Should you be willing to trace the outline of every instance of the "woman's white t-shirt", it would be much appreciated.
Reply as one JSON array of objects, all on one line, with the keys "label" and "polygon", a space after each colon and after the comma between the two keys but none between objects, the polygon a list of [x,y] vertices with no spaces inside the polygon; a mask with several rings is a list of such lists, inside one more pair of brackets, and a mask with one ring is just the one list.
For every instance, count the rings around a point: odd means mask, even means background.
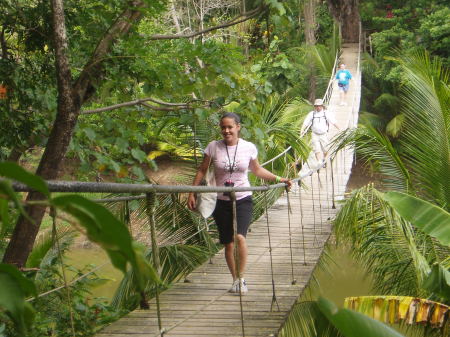
[{"label": "woman's white t-shirt", "polygon": [[[234,183],[234,187],[249,187],[248,172],[250,161],[257,158],[257,147],[252,143],[239,138],[237,145],[231,146],[227,146],[223,140],[210,142],[203,153],[213,158],[211,162],[214,167],[214,171],[216,183],[217,186],[224,186],[225,181],[230,180]],[[238,200],[243,198],[252,194],[251,190],[242,192],[236,192],[236,199]],[[230,200],[230,198],[219,191],[218,195],[218,199],[225,200]],[[230,171],[232,172],[230,177]]]}]

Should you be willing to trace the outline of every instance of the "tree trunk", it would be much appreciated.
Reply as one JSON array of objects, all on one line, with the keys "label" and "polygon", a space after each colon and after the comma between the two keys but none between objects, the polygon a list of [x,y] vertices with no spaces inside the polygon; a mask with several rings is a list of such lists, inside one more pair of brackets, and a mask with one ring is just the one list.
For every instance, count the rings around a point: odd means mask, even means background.
[{"label": "tree trunk", "polygon": [[[58,173],[60,164],[65,154],[71,138],[71,133],[75,126],[78,115],[79,107],[75,105],[71,88],[71,74],[67,54],[67,39],[65,25],[63,4],[62,0],[51,0],[52,9],[55,51],[55,57],[57,81],[58,93],[58,108],[56,118],[46,147],[43,155],[40,161],[36,174],[46,179],[55,179]],[[33,246],[35,238],[38,232],[42,218],[45,212],[45,207],[39,206],[26,207],[27,212],[34,221],[32,222],[20,216],[14,230],[13,235],[3,258],[4,262],[13,264],[23,267]],[[27,197],[27,201],[41,200],[45,198],[41,193],[35,192],[30,192]]]},{"label": "tree trunk", "polygon": [[[102,80],[103,68],[102,60],[116,40],[129,31],[133,23],[139,19],[142,14],[139,9],[145,6],[144,1],[131,1],[129,8],[123,12],[101,40],[89,61],[73,86],[67,50],[67,38],[66,33],[63,0],[51,0],[53,21],[55,54],[55,64],[57,77],[58,97],[58,103],[57,114],[43,155],[40,161],[36,174],[47,180],[56,179],[70,142],[82,105],[95,91],[95,84]],[[20,215],[3,258],[3,262],[23,267],[33,247],[45,211],[45,207],[35,205],[24,208],[33,221],[31,222]],[[27,201],[43,200],[44,196],[37,192],[30,192],[27,197]]]},{"label": "tree trunk", "polygon": [[359,24],[360,20],[359,11],[358,4],[359,6],[359,0],[327,0],[331,13],[335,19],[340,23],[341,27],[341,32],[344,42],[352,42],[357,43],[359,40]]},{"label": "tree trunk", "polygon": [[0,33],[0,41],[1,55],[2,59],[7,59],[9,55],[8,50],[7,44],[5,38],[5,33],[4,35],[6,28],[6,24],[3,24],[2,29]]},{"label": "tree trunk", "polygon": [[[305,21],[305,37],[306,43],[308,47],[314,47],[316,43],[316,32],[317,28],[316,21],[316,0],[305,0],[303,10]],[[316,75],[316,71],[314,59],[312,56],[309,56],[310,63],[309,64],[309,93],[308,97],[310,102],[313,102],[315,98],[316,86],[317,82]]]}]

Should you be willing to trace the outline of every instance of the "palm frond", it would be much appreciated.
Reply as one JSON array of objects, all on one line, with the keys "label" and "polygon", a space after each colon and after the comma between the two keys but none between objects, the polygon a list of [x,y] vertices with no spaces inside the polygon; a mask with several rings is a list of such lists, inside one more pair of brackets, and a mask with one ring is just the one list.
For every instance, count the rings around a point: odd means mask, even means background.
[{"label": "palm frond", "polygon": [[411,178],[410,174],[397,150],[390,140],[380,132],[371,126],[361,126],[357,129],[350,129],[339,134],[332,142],[332,149],[334,153],[347,146],[354,146],[357,154],[366,162],[376,162],[379,171],[383,176],[383,183],[386,188],[401,191],[413,190]]},{"label": "palm frond", "polygon": [[383,129],[385,126],[385,121],[383,118],[376,114],[364,111],[360,111],[359,122],[361,124],[365,126],[370,126],[376,129]]},{"label": "palm frond", "polygon": [[273,93],[266,101],[261,110],[261,125],[264,129],[264,133],[269,136],[269,142],[266,142],[265,147],[266,154],[264,159],[269,159],[274,157],[291,145],[297,156],[303,157],[307,155],[307,145],[299,137],[300,123],[309,110],[309,106],[300,100],[287,98],[286,95],[281,96]]},{"label": "palm frond", "polygon": [[390,136],[394,138],[398,137],[403,127],[404,118],[404,114],[399,114],[393,118],[386,126],[386,133]]},{"label": "palm frond", "polygon": [[445,208],[450,209],[450,109],[450,90],[449,86],[450,70],[444,67],[438,58],[431,58],[427,52],[419,51],[410,55],[405,55],[398,59],[405,72],[407,81],[403,89],[402,99],[403,103],[401,110],[405,117],[404,130],[399,140],[405,162],[412,174],[416,188],[427,199]]},{"label": "palm frond", "polygon": [[350,241],[353,249],[353,254],[374,276],[376,289],[383,294],[393,293],[397,294],[415,296],[421,295],[425,291],[421,288],[422,282],[430,270],[429,264],[433,262],[434,254],[430,254],[429,238],[422,233],[413,230],[412,226],[394,213],[392,209],[381,197],[376,189],[369,185],[353,192],[351,196],[344,205],[335,220],[335,231],[337,240]]}]

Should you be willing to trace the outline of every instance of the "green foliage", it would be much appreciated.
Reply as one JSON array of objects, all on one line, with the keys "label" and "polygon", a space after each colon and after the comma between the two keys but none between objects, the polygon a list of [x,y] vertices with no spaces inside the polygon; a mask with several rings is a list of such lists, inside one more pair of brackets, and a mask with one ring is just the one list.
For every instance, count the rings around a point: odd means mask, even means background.
[{"label": "green foliage", "polygon": [[25,302],[25,297],[27,296],[36,294],[36,289],[34,283],[26,278],[26,277],[13,266],[5,264],[0,264],[0,282],[2,286],[0,288],[0,308],[4,310],[14,323],[16,330],[23,335],[27,335],[27,331],[32,323],[35,312],[31,305],[27,302]]},{"label": "green foliage", "polygon": [[386,133],[393,138],[397,138],[399,135],[401,131],[404,119],[404,114],[400,114],[396,116],[386,125]]},{"label": "green foliage", "polygon": [[[63,252],[72,244],[75,237],[75,229],[70,226],[61,224],[56,228],[55,233],[51,230],[43,230],[36,241],[32,251],[27,259],[26,268],[43,268],[59,259],[57,250],[55,248],[55,240],[58,240],[60,248]],[[35,280],[40,277],[40,273],[36,273]]]},{"label": "green foliage", "polygon": [[251,71],[256,75],[255,78],[257,85],[261,88],[257,92],[264,97],[269,95],[275,92],[282,95],[290,86],[291,88],[299,76],[298,69],[294,68],[293,65],[286,54],[280,50],[280,41],[276,35],[274,39],[271,41],[268,52],[259,62],[255,62],[251,67]]},{"label": "green foliage", "polygon": [[432,293],[436,294],[438,298],[440,298],[447,302],[450,302],[450,272],[448,267],[438,263],[435,263],[432,267],[431,271],[424,283],[423,287]]},{"label": "green foliage", "polygon": [[441,244],[450,246],[450,214],[443,209],[429,202],[404,193],[396,192],[386,192],[383,197],[395,210],[397,213],[427,234],[437,239]]},{"label": "green foliage", "polygon": [[426,16],[421,22],[418,32],[420,37],[420,41],[427,50],[434,55],[440,56],[444,59],[447,66],[450,65],[449,55],[450,45],[450,24],[448,19],[450,15],[450,7],[444,7]]},{"label": "green foliage", "polygon": [[[417,48],[425,48],[431,55],[440,57],[443,64],[448,66],[450,61],[448,32],[450,28],[448,21],[449,10],[447,4],[442,1],[435,1],[431,2],[419,0],[409,0],[407,1],[365,1],[361,4],[361,15],[364,29],[370,36],[372,56],[366,55],[363,65],[363,80],[364,90],[363,101],[364,110],[382,115],[386,124],[398,114],[399,105],[395,104],[385,105],[385,101],[377,105],[377,98],[388,95],[398,98],[398,94],[405,82],[405,74],[403,69],[388,56],[395,55],[408,55]],[[367,66],[369,62],[376,64],[376,69]]]}]

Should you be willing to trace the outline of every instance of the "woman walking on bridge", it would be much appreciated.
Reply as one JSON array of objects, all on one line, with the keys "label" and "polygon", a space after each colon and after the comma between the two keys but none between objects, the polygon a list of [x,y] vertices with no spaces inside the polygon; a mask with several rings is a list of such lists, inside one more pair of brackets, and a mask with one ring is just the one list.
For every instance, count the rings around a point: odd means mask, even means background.
[{"label": "woman walking on bridge", "polygon": [[347,105],[346,99],[347,93],[349,89],[350,80],[352,79],[352,76],[349,70],[345,69],[345,64],[340,64],[339,70],[336,74],[336,80],[338,81],[338,85],[340,94],[340,105]]},{"label": "woman walking on bridge", "polygon": [[[254,144],[238,137],[241,128],[240,117],[234,113],[226,113],[221,117],[220,124],[223,140],[210,142],[204,152],[204,158],[197,172],[193,182],[194,186],[199,185],[206,174],[210,164],[213,165],[216,184],[218,186],[250,187],[248,176],[249,169],[259,178],[269,181],[286,183],[290,189],[291,184],[290,180],[275,175],[261,166],[257,158],[257,149]],[[239,274],[236,269],[234,257],[232,203],[229,193],[218,193],[216,207],[213,213],[213,217],[218,227],[220,243],[225,246],[225,259],[233,280],[233,284],[229,291],[233,293],[246,293],[248,289],[244,277],[248,251],[246,241],[246,234],[252,218],[253,204],[251,191],[236,192],[237,244],[239,263]],[[196,207],[196,201],[194,193],[190,193],[188,199],[188,207],[193,211]]]}]

